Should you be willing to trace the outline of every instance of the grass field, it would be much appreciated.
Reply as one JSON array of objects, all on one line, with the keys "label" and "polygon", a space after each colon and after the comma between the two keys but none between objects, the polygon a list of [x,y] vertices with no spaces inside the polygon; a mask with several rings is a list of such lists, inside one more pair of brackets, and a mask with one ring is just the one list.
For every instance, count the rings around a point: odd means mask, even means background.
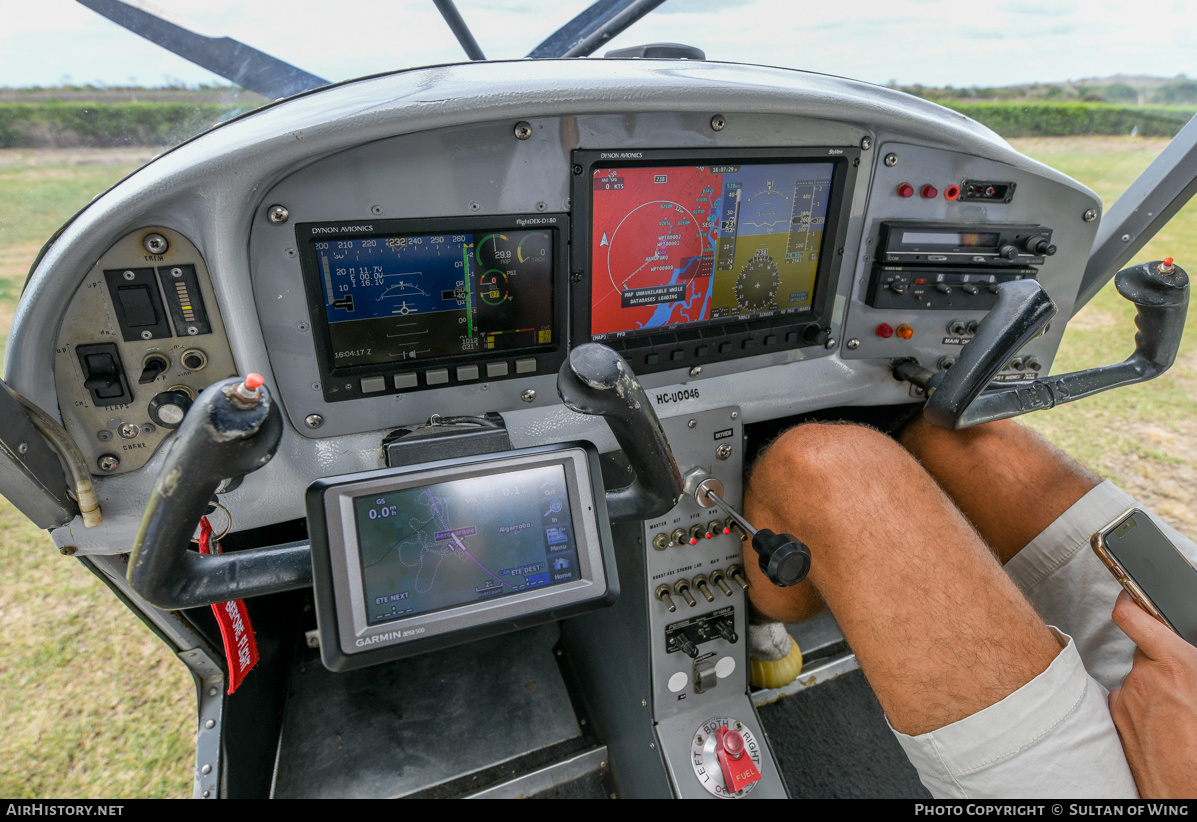
[{"label": "grass field", "polygon": [[[182,665],[79,564],[58,554],[47,535],[34,528],[0,499],[0,764],[0,797],[189,797],[194,740],[192,684]],[[1190,333],[1175,369],[1153,383],[1107,394],[1023,419],[1102,474],[1113,478],[1149,502],[1181,529],[1197,535],[1193,495],[1197,485],[1197,353]],[[25,275],[42,242],[77,209],[151,156],[148,150],[0,150],[0,330],[6,336]],[[1020,150],[1079,179],[1097,191],[1108,205],[1159,151],[1166,141],[1131,138],[1051,138],[1015,141]],[[1097,297],[1070,326],[1055,372],[1124,359],[1133,348],[1133,309],[1110,288]],[[1191,205],[1145,250],[1143,260],[1171,255],[1197,269],[1197,210]]]}]

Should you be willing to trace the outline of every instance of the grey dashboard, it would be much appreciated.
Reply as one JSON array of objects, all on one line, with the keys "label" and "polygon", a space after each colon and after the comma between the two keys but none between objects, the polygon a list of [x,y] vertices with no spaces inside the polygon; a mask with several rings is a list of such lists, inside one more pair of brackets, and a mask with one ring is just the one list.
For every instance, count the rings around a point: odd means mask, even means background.
[{"label": "grey dashboard", "polygon": [[[591,238],[588,209],[578,202],[579,156],[635,165],[638,155],[719,163],[760,153],[805,162],[821,154],[842,163],[834,241],[824,241],[819,273],[824,303],[818,323],[762,312],[755,325],[721,324],[699,342],[714,349],[706,361],[689,352],[669,366],[670,346],[685,347],[683,332],[647,347],[625,346],[623,352],[664,419],[735,407],[744,425],[828,407],[913,402],[911,387],[890,374],[894,359],[915,358],[927,368],[946,367],[985,312],[985,288],[1005,276],[1034,276],[1069,317],[1097,228],[1098,198],[1076,182],[1018,153],[993,133],[948,110],[885,88],[789,70],[700,62],[573,59],[432,67],[351,82],[290,98],[221,126],[158,158],[87,207],[49,246],[31,276],[10,334],[5,376],[14,389],[63,420],[92,467],[105,523],[86,530],[78,520],[53,532],[56,542],[89,554],[127,552],[171,433],[162,395],[191,393],[231,375],[258,371],[281,400],[288,425],[275,459],[223,497],[238,531],[303,517],[305,488],[316,479],[380,468],[385,433],[432,417],[500,413],[515,447],[588,439],[605,452],[617,447],[604,422],[568,411],[557,397],[555,365],[569,348],[587,341],[592,260],[580,251]],[[349,395],[330,394],[331,369],[320,360],[321,326],[300,226],[353,226],[357,236],[387,235],[386,227],[422,226],[426,235],[556,225],[550,322],[532,353],[478,352],[409,371],[380,362],[342,382]],[[1057,321],[998,376],[1007,381],[1048,373],[1066,324]],[[111,353],[125,376],[124,394],[99,397],[85,356]],[[900,236],[955,242],[954,252],[897,259]],[[166,279],[174,269],[194,271],[194,288],[184,294]],[[187,306],[193,323],[164,321]],[[169,240],[160,254],[147,245],[152,234]],[[207,322],[195,332],[193,305]],[[1040,253],[1016,245],[1044,241]]]}]

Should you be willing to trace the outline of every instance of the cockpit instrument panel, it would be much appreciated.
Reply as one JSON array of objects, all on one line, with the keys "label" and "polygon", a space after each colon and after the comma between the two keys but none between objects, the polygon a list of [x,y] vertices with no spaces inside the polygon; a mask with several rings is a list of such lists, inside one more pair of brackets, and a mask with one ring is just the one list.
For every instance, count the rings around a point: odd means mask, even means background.
[{"label": "cockpit instrument panel", "polygon": [[565,342],[565,290],[554,286],[564,265],[564,215],[531,215],[482,219],[392,220],[361,223],[306,223],[296,226],[325,399],[332,401],[555,371],[562,360]]},{"label": "cockpit instrument panel", "polygon": [[809,344],[823,326],[839,263],[836,253],[845,224],[847,180],[855,173],[856,150],[823,148],[718,154],[710,152],[588,151],[574,153],[575,267],[581,259],[589,272],[589,300],[575,300],[575,327],[588,330],[588,339],[636,352],[636,366],[650,370],[758,353]]}]

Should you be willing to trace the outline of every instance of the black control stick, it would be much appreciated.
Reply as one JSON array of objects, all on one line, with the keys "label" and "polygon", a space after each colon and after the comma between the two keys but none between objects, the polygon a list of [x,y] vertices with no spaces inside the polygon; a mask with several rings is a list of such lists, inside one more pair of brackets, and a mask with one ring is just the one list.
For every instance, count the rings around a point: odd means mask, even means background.
[{"label": "black control stick", "polygon": [[1187,274],[1169,258],[1125,268],[1116,275],[1115,286],[1122,296],[1137,305],[1135,352],[1122,362],[983,392],[1001,367],[1055,315],[1055,307],[1036,280],[1019,280],[999,285],[997,303],[980,324],[977,334],[962,350],[958,361],[947,372],[933,372],[910,361],[896,363],[894,374],[926,389],[928,396],[923,415],[937,427],[957,429],[1048,408],[1107,390],[1149,380],[1165,372],[1175,360],[1183,332],[1189,296],[1189,280]]},{"label": "black control stick", "polygon": [[606,504],[612,521],[642,520],[661,516],[673,508],[683,495],[680,471],[652,405],[628,364],[618,353],[600,343],[588,343],[573,349],[559,371],[557,383],[558,393],[564,404],[572,410],[583,414],[603,416],[635,472],[635,478],[629,486],[606,493]]},{"label": "black control stick", "polygon": [[271,547],[210,556],[188,550],[189,542],[216,489],[224,479],[242,476],[264,466],[276,452],[284,427],[279,409],[258,375],[251,375],[244,380],[235,377],[207,387],[187,411],[153,489],[130,556],[127,577],[134,589],[152,604],[164,609],[183,609],[312,585],[311,553],[307,544]]},{"label": "black control stick", "polygon": [[777,587],[789,587],[802,581],[808,574],[811,564],[811,555],[808,547],[791,534],[778,534],[768,529],[756,529],[737,511],[722,499],[724,488],[722,482],[701,469],[693,469],[685,475],[685,490],[703,508],[717,507],[730,517],[751,539],[753,548],[757,551],[759,566],[767,578]]}]

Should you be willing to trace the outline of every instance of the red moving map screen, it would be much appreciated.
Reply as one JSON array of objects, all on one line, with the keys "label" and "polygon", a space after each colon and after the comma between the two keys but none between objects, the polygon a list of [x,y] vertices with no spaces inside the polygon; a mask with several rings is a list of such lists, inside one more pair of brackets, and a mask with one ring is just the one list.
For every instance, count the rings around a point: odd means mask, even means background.
[{"label": "red moving map screen", "polygon": [[592,172],[591,272],[591,339],[598,340],[631,335],[641,331],[705,322],[811,311],[834,172],[833,162],[802,162],[646,167],[595,167]]}]

